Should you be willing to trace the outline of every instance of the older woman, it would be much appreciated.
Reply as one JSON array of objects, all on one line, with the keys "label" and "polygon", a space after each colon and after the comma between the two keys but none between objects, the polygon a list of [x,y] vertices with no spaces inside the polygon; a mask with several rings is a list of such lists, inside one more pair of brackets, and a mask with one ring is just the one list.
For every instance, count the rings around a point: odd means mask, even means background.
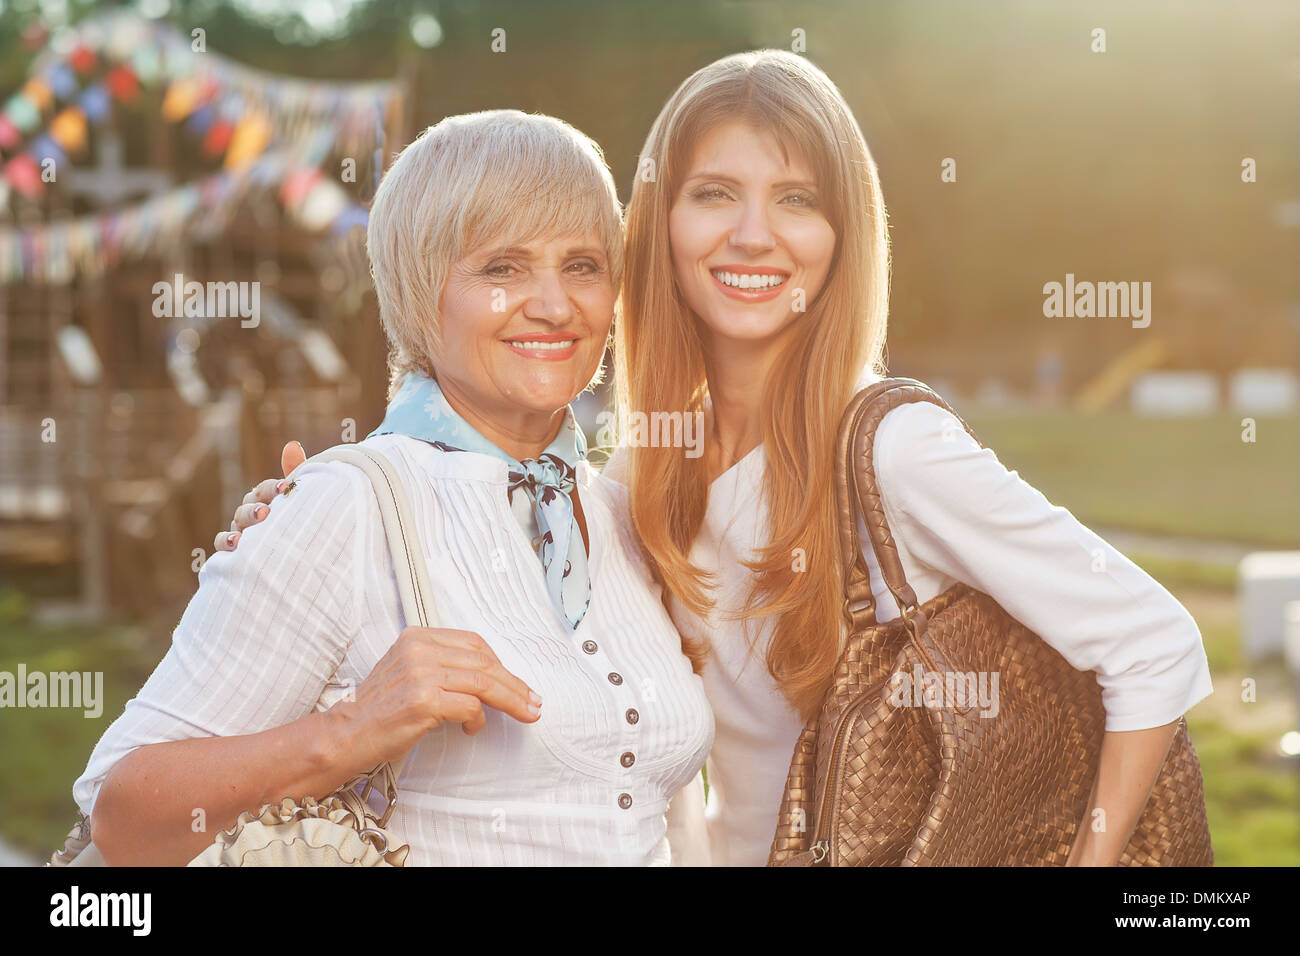
[{"label": "older woman", "polygon": [[409,864],[648,864],[668,862],[666,802],[697,774],[710,748],[714,724],[704,693],[625,525],[623,488],[591,470],[568,403],[596,378],[611,325],[622,260],[620,212],[610,175],[594,143],[560,120],[510,110],[446,118],[407,147],[386,175],[375,201],[367,237],[383,324],[392,347],[393,395],[383,424],[364,442],[390,458],[410,493],[443,629],[404,627],[376,500],[364,475],[345,463],[307,464],[236,551],[212,556],[161,664],[96,747],[73,793],[108,864],[185,864],[243,811],[286,797],[324,796],[361,772],[411,751],[400,782],[395,834],[411,846]]}]

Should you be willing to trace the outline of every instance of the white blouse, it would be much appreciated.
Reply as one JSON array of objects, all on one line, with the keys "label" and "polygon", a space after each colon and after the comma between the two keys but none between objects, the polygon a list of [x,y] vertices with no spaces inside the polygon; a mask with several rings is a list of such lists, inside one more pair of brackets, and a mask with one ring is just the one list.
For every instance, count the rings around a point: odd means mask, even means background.
[{"label": "white blouse", "polygon": [[[576,632],[552,608],[539,563],[508,505],[506,462],[473,452],[444,452],[405,436],[390,435],[362,442],[389,456],[407,488],[435,590],[438,624],[480,633],[507,668],[542,696],[541,717],[528,725],[488,707],[486,728],[470,737],[455,722],[440,726],[421,739],[403,770],[393,828],[412,847],[407,865],[666,865],[670,861],[665,819],[666,802],[698,773],[711,746],[713,722],[700,677],[693,673],[626,521],[625,489],[581,462],[577,477],[590,540],[592,601]],[[344,462],[304,465],[290,494],[275,498],[266,521],[245,531],[237,551],[212,555],[199,574],[199,588],[173,635],[172,646],[145,685],[101,738],[73,790],[78,807],[90,815],[105,775],[119,759],[138,746],[169,740],[255,733],[331,707],[362,682],[405,626],[377,503],[365,474]]]},{"label": "white blouse", "polygon": [[[960,581],[992,596],[1005,610],[1053,646],[1077,669],[1096,670],[1106,710],[1106,731],[1136,730],[1169,724],[1213,691],[1208,664],[1196,621],[1170,593],[1126,557],[999,462],[993,450],[981,448],[952,414],[930,402],[901,405],[884,415],[875,437],[874,458],[886,514],[908,582],[922,604]],[[692,862],[719,865],[763,865],[767,859],[793,750],[803,724],[769,675],[764,658],[772,624],[725,621],[724,615],[743,606],[753,577],[740,560],[754,560],[768,536],[762,490],[765,455],[761,445],[712,483],[704,523],[689,555],[694,564],[716,574],[717,608],[701,619],[670,596],[672,616],[685,636],[707,641],[712,651],[702,674],[717,725],[708,765],[709,798],[706,821],[673,820],[680,833],[707,831],[708,854],[692,846]],[[859,520],[860,538],[881,623],[898,617],[898,606],[883,582],[864,524]],[[673,813],[686,812],[685,798]]]}]

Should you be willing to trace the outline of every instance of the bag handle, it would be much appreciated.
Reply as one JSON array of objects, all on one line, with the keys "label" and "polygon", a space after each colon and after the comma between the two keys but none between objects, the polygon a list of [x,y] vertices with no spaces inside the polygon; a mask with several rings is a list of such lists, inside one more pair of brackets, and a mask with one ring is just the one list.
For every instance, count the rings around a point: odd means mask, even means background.
[{"label": "bag handle", "polygon": [[906,577],[885,513],[873,458],[875,432],[887,413],[900,405],[923,401],[938,405],[953,415],[973,438],[978,439],[963,419],[936,393],[923,382],[908,377],[892,377],[876,382],[857,393],[844,414],[838,439],[839,467],[836,479],[838,504],[841,517],[841,543],[846,579],[845,611],[855,625],[861,623],[860,616],[875,609],[869,607],[853,612],[851,602],[861,599],[859,577],[865,575],[857,529],[856,514],[861,514],[884,582],[897,603],[901,616],[914,644],[932,670],[940,670],[921,640],[928,622]]},{"label": "bag handle", "polygon": [[[419,541],[417,529],[405,490],[390,461],[377,451],[354,444],[340,444],[311,457],[308,462],[346,462],[362,470],[370,480],[376,496],[393,565],[404,617],[409,625],[437,627],[432,597],[433,591]],[[409,753],[396,760],[384,763],[346,785],[350,786],[364,778],[368,783],[362,795],[363,802],[373,787],[375,778],[382,778],[383,788],[389,803],[378,825],[386,826],[396,804],[396,784],[409,757]]]}]

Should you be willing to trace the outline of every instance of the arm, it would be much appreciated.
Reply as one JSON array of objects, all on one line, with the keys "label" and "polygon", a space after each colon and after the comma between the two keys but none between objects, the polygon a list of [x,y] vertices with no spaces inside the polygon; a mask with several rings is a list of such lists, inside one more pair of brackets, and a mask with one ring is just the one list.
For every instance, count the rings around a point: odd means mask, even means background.
[{"label": "arm", "polygon": [[916,560],[992,596],[1012,616],[1046,640],[1076,668],[1096,671],[1106,712],[1099,776],[1091,805],[1106,808],[1107,832],[1093,835],[1090,825],[1079,837],[1079,860],[1114,863],[1129,839],[1170,744],[1178,717],[1213,690],[1198,626],[1183,606],[1148,574],[1001,464],[991,450],[980,448],[950,413],[930,403],[915,403],[889,411],[876,434],[875,458],[888,521],[902,545]]},{"label": "arm", "polygon": [[[1098,771],[1076,841],[1067,862],[1067,866],[1113,866],[1118,862],[1133,833],[1179,725],[1176,720],[1164,726],[1141,730],[1104,733]],[[1096,819],[1104,820],[1104,829],[1094,831],[1093,826]],[[1097,808],[1105,812],[1102,818],[1093,817]]]},{"label": "arm", "polygon": [[298,801],[305,795],[324,797],[356,774],[345,761],[347,750],[342,744],[338,715],[331,711],[307,715],[286,725],[255,734],[226,737],[197,738],[140,746],[115,763],[99,790],[92,817],[92,837],[108,865],[184,865],[211,844],[217,831],[233,825],[240,813],[289,796]]},{"label": "arm", "polygon": [[92,836],[109,864],[184,863],[210,842],[215,830],[232,825],[240,812],[283,797],[321,796],[348,779],[329,740],[338,718],[312,710],[340,664],[359,626],[360,552],[363,543],[359,515],[365,477],[344,465],[314,466],[312,492],[277,499],[270,522],[248,536],[238,554],[214,554],[200,571],[198,588],[174,632],[170,648],[152,675],[97,745],[73,792],[81,808],[92,817]]},{"label": "arm", "polygon": [[317,709],[356,633],[366,624],[364,563],[384,551],[378,511],[367,480],[359,471],[341,463],[300,470],[296,493],[273,502],[271,519],[250,534],[238,554],[214,555],[200,574],[200,587],[175,632],[172,647],[146,685],[100,741],[73,793],[91,820],[93,839],[110,865],[184,864],[211,842],[215,830],[231,826],[240,813],[286,797],[325,796],[357,774],[406,753],[425,733],[445,720],[460,722],[467,733],[477,733],[485,723],[482,704],[491,704],[523,721],[537,719],[527,686],[506,672],[477,634],[447,629],[406,628],[356,690],[355,700],[345,699],[326,712]]}]

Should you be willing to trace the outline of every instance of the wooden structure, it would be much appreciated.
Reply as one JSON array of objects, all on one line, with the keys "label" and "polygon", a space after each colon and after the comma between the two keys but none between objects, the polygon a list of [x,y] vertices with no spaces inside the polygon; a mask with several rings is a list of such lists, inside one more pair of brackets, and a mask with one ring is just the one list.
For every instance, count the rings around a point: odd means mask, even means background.
[{"label": "wooden structure", "polygon": [[[169,629],[195,588],[195,572],[253,478],[278,473],[280,446],[293,437],[310,450],[362,437],[383,413],[386,354],[370,284],[361,228],[338,237],[305,231],[265,190],[239,202],[223,221],[200,222],[162,254],[124,259],[103,272],[64,283],[0,283],[0,569],[52,576],[75,569],[75,593],[61,596],[88,617],[127,612]],[[180,129],[157,120],[140,136],[128,137],[125,158],[113,130],[91,145],[101,170],[71,170],[36,204],[12,198],[8,213],[0,206],[0,224],[17,228],[112,208],[196,177]],[[256,327],[245,327],[238,317],[188,320],[154,315],[155,284],[178,273],[187,280],[259,283],[262,313]],[[383,130],[389,154],[408,139],[401,108],[389,110]]]}]

